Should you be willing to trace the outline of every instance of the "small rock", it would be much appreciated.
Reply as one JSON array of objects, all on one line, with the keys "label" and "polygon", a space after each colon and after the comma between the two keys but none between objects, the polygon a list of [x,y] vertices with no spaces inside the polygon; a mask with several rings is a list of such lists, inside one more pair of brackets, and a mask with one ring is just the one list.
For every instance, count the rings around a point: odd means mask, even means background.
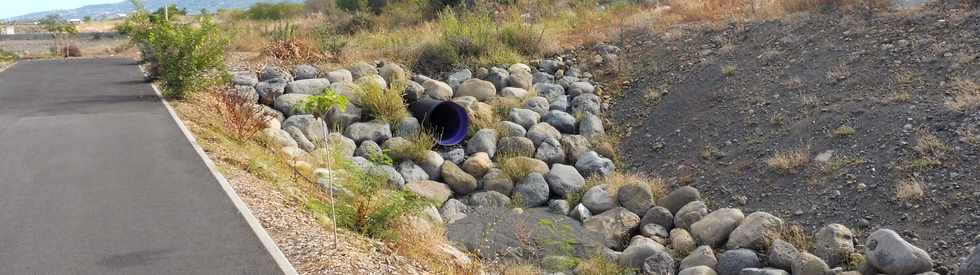
[{"label": "small rock", "polygon": [[418,195],[423,198],[428,199],[436,203],[441,204],[448,200],[452,193],[449,187],[445,184],[439,182],[425,180],[421,181],[410,182],[406,185],[406,189]]},{"label": "small rock", "polygon": [[717,266],[718,262],[713,249],[709,246],[700,246],[692,251],[681,261],[679,269],[686,269],[691,267],[700,266],[705,266],[713,269]]},{"label": "small rock", "polygon": [[631,234],[639,225],[640,218],[635,214],[626,209],[621,207],[617,207],[594,216],[588,219],[584,222],[585,229],[599,234],[603,237],[604,243],[608,248],[615,249],[622,249],[624,244],[623,240],[627,239]]},{"label": "small rock", "polygon": [[689,229],[691,225],[700,220],[707,215],[707,208],[705,204],[701,201],[694,201],[689,203],[677,211],[677,212],[674,216],[674,222],[675,226],[680,228]]},{"label": "small rock", "polygon": [[617,206],[616,204],[607,190],[605,185],[599,185],[593,187],[586,191],[581,200],[584,205],[593,213],[597,214],[602,213]]},{"label": "small rock", "polygon": [[738,275],[744,268],[760,268],[762,265],[760,260],[754,251],[746,249],[727,250],[718,257],[718,264],[716,269],[719,275]]},{"label": "small rock", "polygon": [[[744,218],[743,214],[740,210],[731,208],[723,208],[710,213],[697,222],[691,225],[691,233],[702,245],[709,245],[713,247],[717,247],[725,243],[731,233],[739,224]],[[720,271],[724,274],[726,272]]]},{"label": "small rock", "polygon": [[441,175],[443,179],[451,188],[456,194],[465,195],[474,191],[477,187],[477,179],[464,171],[451,161],[444,161],[441,170]]},{"label": "small rock", "polygon": [[482,178],[492,167],[492,162],[488,154],[484,152],[477,152],[465,160],[462,165],[462,169],[473,176]]},{"label": "small rock", "polygon": [[533,172],[526,177],[515,187],[514,192],[515,198],[519,197],[525,208],[540,206],[547,202],[550,193],[548,185],[541,173]]},{"label": "small rock", "polygon": [[510,177],[500,169],[491,169],[482,177],[481,181],[482,185],[485,190],[495,191],[505,195],[510,195],[514,188],[514,184]]},{"label": "small rock", "polygon": [[549,202],[548,200],[549,211],[556,214],[563,215],[568,215],[570,211],[570,207],[568,201],[564,200],[550,200]]},{"label": "small rock", "polygon": [[578,204],[577,206],[572,209],[568,215],[573,218],[579,221],[579,222],[583,222],[588,219],[592,216],[591,212],[582,204]]},{"label": "small rock", "polygon": [[466,158],[466,154],[464,149],[460,148],[455,148],[457,149],[449,150],[451,151],[441,153],[441,155],[445,160],[453,163],[457,165],[461,165],[462,163]]},{"label": "small rock", "polygon": [[927,252],[911,244],[906,241],[894,231],[887,229],[879,229],[869,235],[865,245],[865,255],[867,259],[875,268],[888,274],[899,275],[908,275],[930,271],[932,267],[932,260]]},{"label": "small rock", "polygon": [[611,160],[600,156],[594,151],[590,151],[578,157],[575,166],[585,177],[596,176],[609,176],[615,171],[615,165]]}]

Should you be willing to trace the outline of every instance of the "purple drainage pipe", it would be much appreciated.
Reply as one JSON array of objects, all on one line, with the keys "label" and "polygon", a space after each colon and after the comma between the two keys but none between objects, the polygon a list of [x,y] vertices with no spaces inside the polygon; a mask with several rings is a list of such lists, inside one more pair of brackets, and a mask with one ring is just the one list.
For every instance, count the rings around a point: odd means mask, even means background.
[{"label": "purple drainage pipe", "polygon": [[444,146],[455,145],[463,141],[467,135],[470,122],[466,111],[463,107],[456,103],[451,101],[442,101],[426,97],[411,104],[409,109],[413,116],[417,118],[423,127],[429,127],[433,132],[437,134],[436,139],[437,143]]}]

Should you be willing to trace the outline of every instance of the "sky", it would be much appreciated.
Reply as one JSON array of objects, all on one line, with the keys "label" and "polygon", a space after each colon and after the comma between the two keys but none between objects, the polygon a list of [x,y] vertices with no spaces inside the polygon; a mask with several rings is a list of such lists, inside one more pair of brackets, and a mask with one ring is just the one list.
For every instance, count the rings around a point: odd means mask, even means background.
[{"label": "sky", "polygon": [[123,1],[121,0],[2,0],[0,4],[0,18],[7,18],[35,12],[45,11],[59,9],[72,9],[88,5],[94,4],[115,3]]}]

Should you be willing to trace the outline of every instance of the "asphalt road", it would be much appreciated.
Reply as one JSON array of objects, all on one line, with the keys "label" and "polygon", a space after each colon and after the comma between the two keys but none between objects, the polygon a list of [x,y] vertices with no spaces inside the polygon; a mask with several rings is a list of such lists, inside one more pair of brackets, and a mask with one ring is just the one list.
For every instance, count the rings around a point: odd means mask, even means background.
[{"label": "asphalt road", "polygon": [[0,74],[0,274],[283,274],[282,270],[212,174],[131,60],[119,59],[22,62]]}]

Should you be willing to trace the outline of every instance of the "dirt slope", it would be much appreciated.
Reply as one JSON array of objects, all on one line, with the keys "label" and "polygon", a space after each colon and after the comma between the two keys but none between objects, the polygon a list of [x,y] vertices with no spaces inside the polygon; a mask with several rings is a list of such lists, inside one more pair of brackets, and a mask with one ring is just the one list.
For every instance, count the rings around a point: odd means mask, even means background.
[{"label": "dirt slope", "polygon": [[[675,183],[696,185],[713,207],[737,206],[749,211],[764,210],[814,229],[831,222],[859,229],[860,244],[867,233],[878,227],[893,228],[930,253],[940,264],[937,270],[950,270],[980,239],[980,148],[967,129],[980,134],[980,111],[956,112],[945,106],[956,79],[971,79],[980,83],[980,13],[941,15],[931,12],[880,15],[871,20],[839,14],[795,16],[784,20],[709,28],[680,28],[661,33],[640,33],[625,46],[633,63],[634,82],[609,108],[609,118],[621,137],[622,163],[631,170],[650,172],[671,177]],[[765,162],[778,151],[807,148],[809,163],[797,173],[778,173]],[[921,200],[901,201],[896,199],[896,185],[911,178],[922,184],[925,194]],[[949,150],[926,154],[916,151],[917,137],[932,132]],[[828,162],[814,160],[819,154],[834,150]],[[855,129],[851,135],[843,125]]]}]

